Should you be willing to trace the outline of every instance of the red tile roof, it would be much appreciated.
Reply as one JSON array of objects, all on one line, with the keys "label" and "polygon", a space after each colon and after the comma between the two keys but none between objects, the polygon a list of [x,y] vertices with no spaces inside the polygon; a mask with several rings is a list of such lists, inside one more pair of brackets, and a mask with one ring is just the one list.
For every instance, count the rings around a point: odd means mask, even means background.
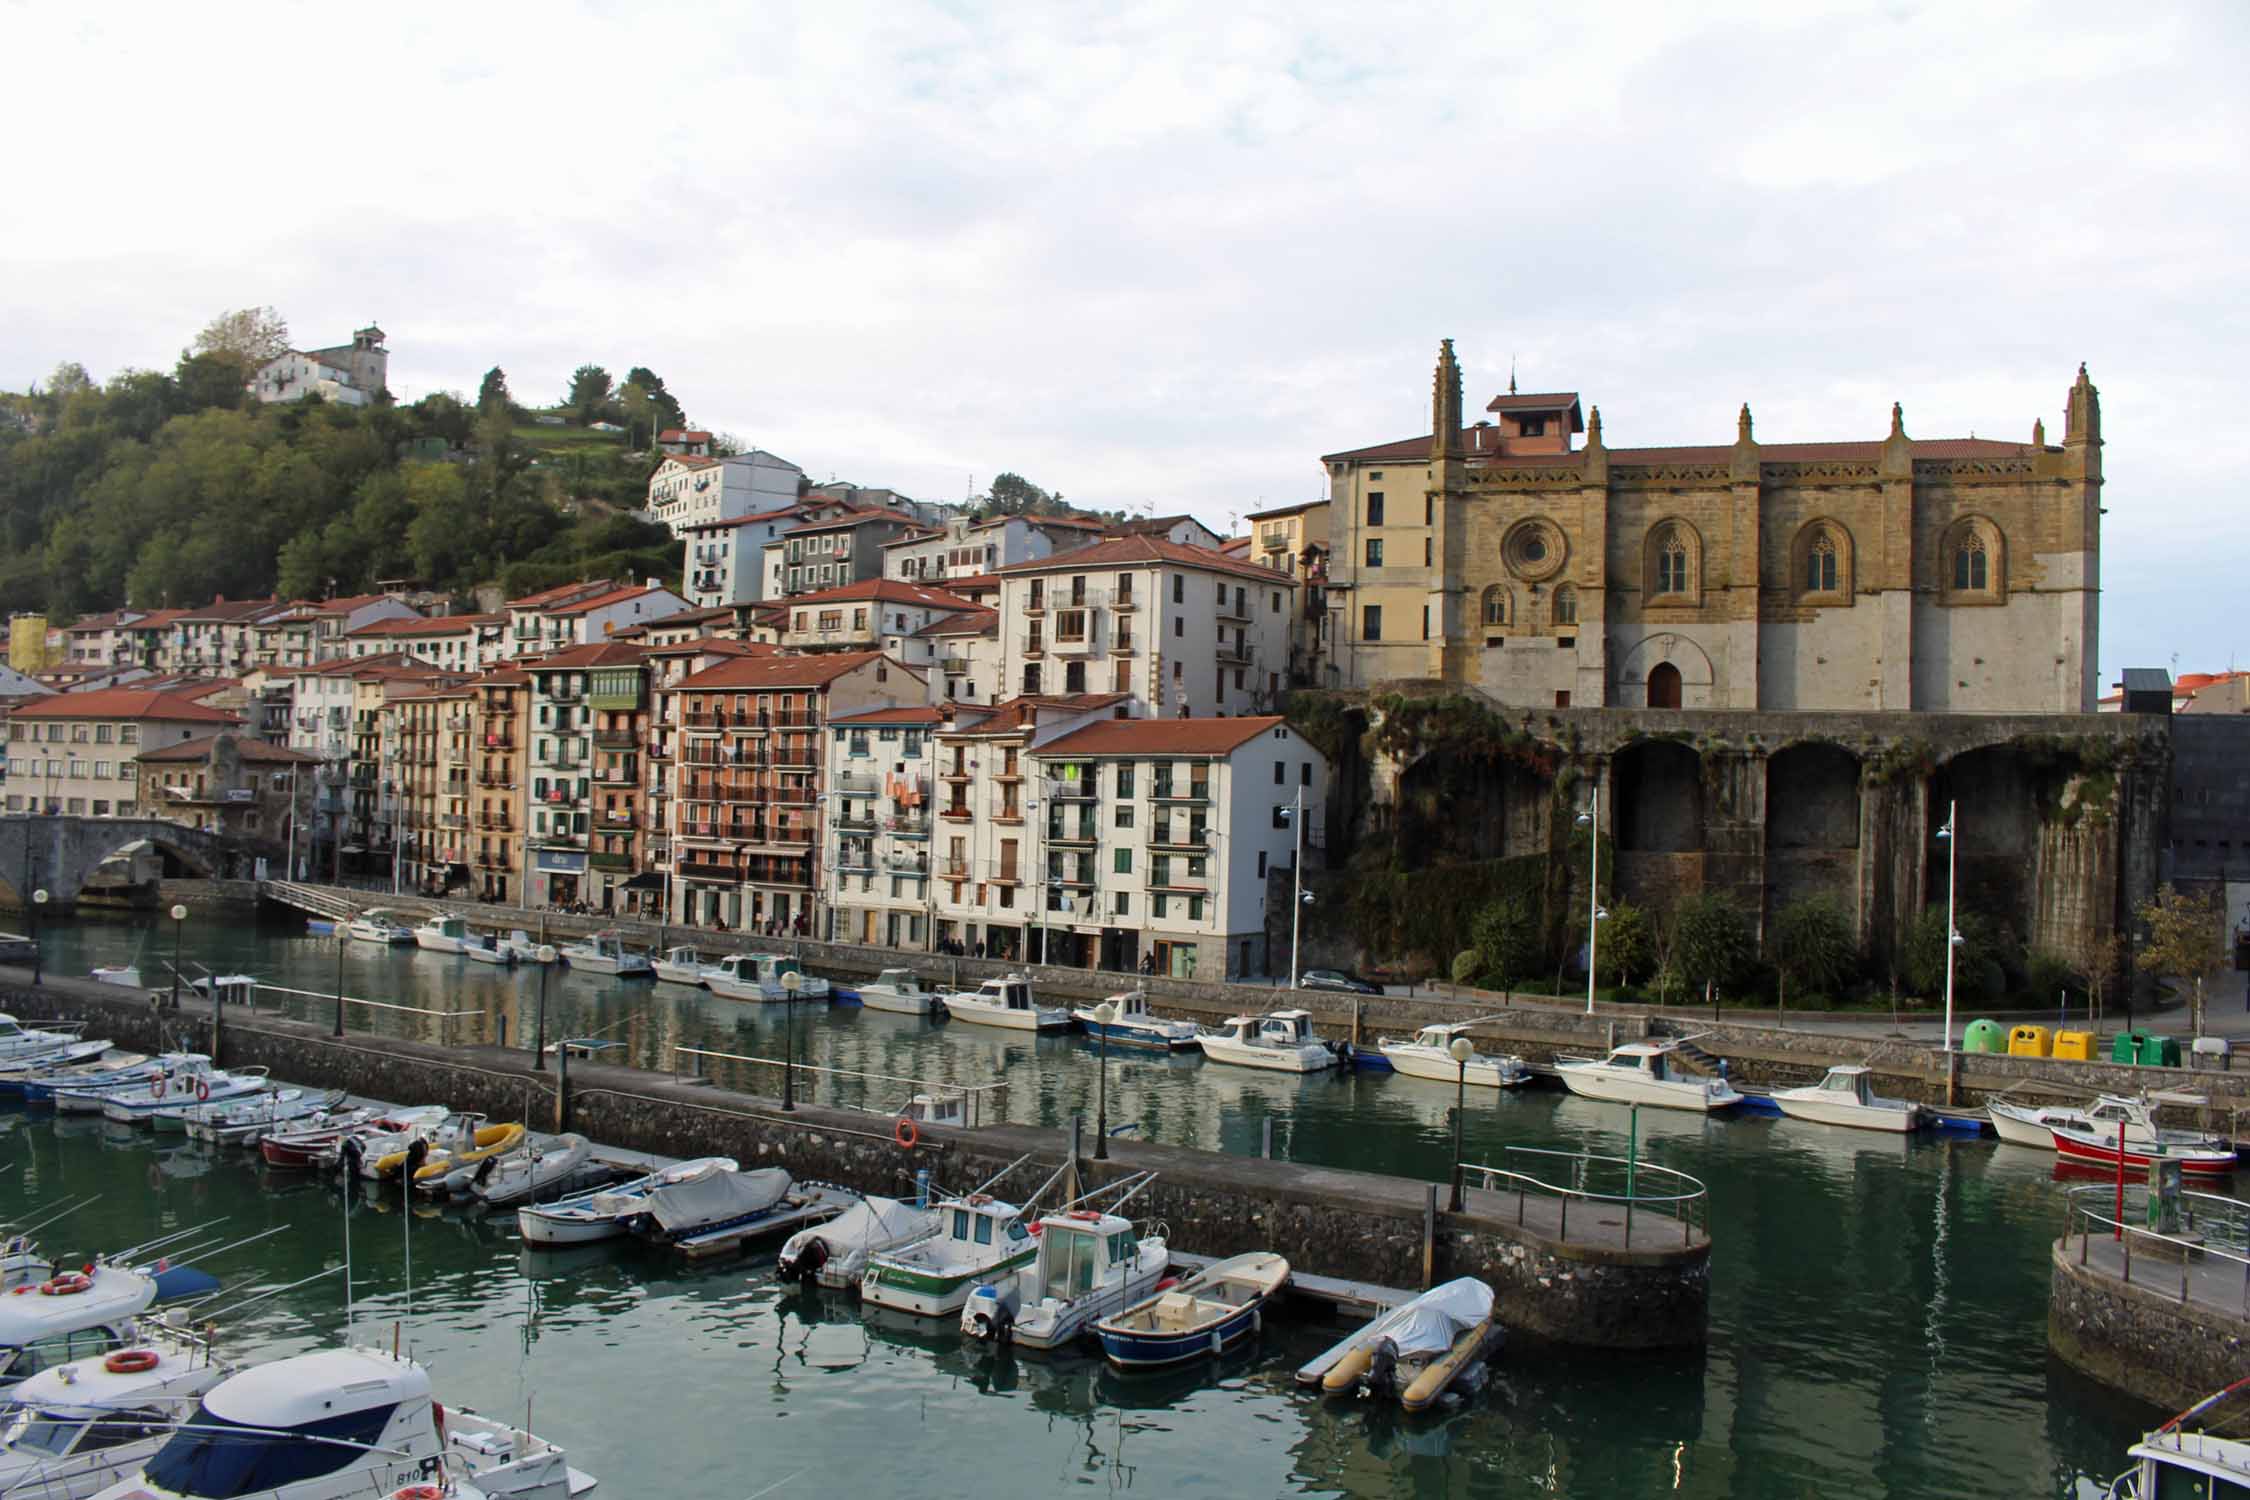
[{"label": "red tile roof", "polygon": [[771,643],[746,641],[727,637],[700,637],[693,640],[670,645],[652,645],[642,648],[645,656],[691,656],[699,654],[734,657],[763,657],[781,654],[779,647]]},{"label": "red tile roof", "polygon": [[975,607],[961,612],[943,616],[934,620],[914,633],[916,638],[993,635],[997,633],[998,611],[982,607]]},{"label": "red tile roof", "polygon": [[510,609],[535,609],[590,596],[594,593],[608,591],[617,586],[611,579],[567,583],[517,599],[506,601]]},{"label": "red tile roof", "polygon": [[928,725],[946,722],[946,715],[941,709],[933,706],[899,706],[864,710],[842,714],[830,714],[829,723],[836,726],[897,724]]},{"label": "red tile roof", "polygon": [[708,431],[674,428],[662,430],[659,434],[659,442],[682,441],[698,441],[708,443],[713,435]]},{"label": "red tile roof", "polygon": [[661,592],[669,592],[660,586],[623,586],[622,587],[559,607],[551,608],[545,612],[558,617],[581,615],[596,609]]},{"label": "red tile roof", "polygon": [[167,627],[186,616],[190,611],[183,609],[166,608],[150,611],[141,618],[128,622],[123,628],[136,632]]},{"label": "red tile roof", "polygon": [[214,709],[192,698],[132,687],[121,687],[54,696],[16,708],[13,715],[18,718],[63,719],[147,719],[190,722],[239,723],[237,716]]},{"label": "red tile roof", "polygon": [[567,648],[545,656],[525,661],[524,668],[533,671],[552,669],[581,669],[594,666],[639,664],[645,659],[646,647],[616,642],[603,642]]},{"label": "red tile roof", "polygon": [[1287,721],[1281,716],[1242,717],[1113,719],[1094,723],[1039,748],[1038,755],[1225,755]]},{"label": "red tile roof", "polygon": [[863,601],[911,605],[933,609],[957,611],[979,608],[973,601],[942,588],[904,580],[870,579],[811,593],[791,596],[784,603],[792,609],[806,605]]},{"label": "red tile roof", "polygon": [[123,610],[113,610],[86,617],[65,628],[68,633],[93,633],[117,627],[123,622],[123,616],[134,612]]},{"label": "red tile roof", "polygon": [[1062,571],[1092,571],[1097,569],[1168,563],[1250,578],[1271,586],[1295,587],[1296,581],[1291,575],[1230,557],[1217,551],[1149,535],[1132,535],[1106,539],[1092,545],[1048,557],[1004,566],[997,571],[1003,576]]},{"label": "red tile roof", "polygon": [[[1112,707],[1128,700],[1130,695],[1118,693],[1092,693],[1071,695],[1022,695],[993,706],[984,718],[963,724],[951,731],[951,735],[988,736],[1022,733],[1034,726],[1039,710],[1046,709],[1069,713],[1084,713]],[[959,705],[964,713],[977,711],[966,705]]]},{"label": "red tile roof", "polygon": [[393,617],[374,621],[346,632],[344,639],[356,639],[403,635],[424,636],[448,635],[485,626],[498,626],[507,623],[505,613]]},{"label": "red tile roof", "polygon": [[319,613],[328,614],[348,613],[363,606],[394,599],[395,596],[383,593],[371,593],[355,596],[350,596],[322,601],[315,606]]},{"label": "red tile roof", "polygon": [[739,658],[710,666],[682,680],[674,690],[766,691],[823,687],[861,667],[882,661],[919,679],[920,674],[879,652],[853,652],[800,656],[776,655]]},{"label": "red tile roof", "polygon": [[269,598],[231,601],[219,599],[202,608],[184,612],[179,618],[185,622],[229,622],[241,620],[275,606],[278,600]]},{"label": "red tile roof", "polygon": [[242,734],[231,736],[219,732],[155,749],[140,751],[136,757],[139,762],[199,762],[205,759],[222,738],[232,738],[244,763],[316,765],[321,757]]}]

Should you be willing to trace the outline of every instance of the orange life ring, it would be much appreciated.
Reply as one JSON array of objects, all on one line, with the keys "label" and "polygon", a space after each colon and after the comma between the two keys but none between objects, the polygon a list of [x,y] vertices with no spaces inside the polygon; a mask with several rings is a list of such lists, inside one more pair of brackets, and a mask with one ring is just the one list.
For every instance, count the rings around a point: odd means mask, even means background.
[{"label": "orange life ring", "polygon": [[1097,1212],[1090,1210],[1072,1210],[1066,1216],[1074,1221],[1087,1222],[1098,1222],[1102,1216]]},{"label": "orange life ring", "polygon": [[899,1146],[909,1150],[914,1149],[919,1140],[919,1130],[917,1124],[910,1116],[900,1116],[894,1130],[894,1138]]},{"label": "orange life ring", "polygon": [[437,1484],[417,1484],[410,1485],[393,1492],[389,1500],[443,1500],[444,1492]]},{"label": "orange life ring", "polygon": [[966,1202],[971,1206],[985,1206],[990,1204],[994,1201],[989,1194],[979,1193],[974,1193],[967,1198]]},{"label": "orange life ring", "polygon": [[199,1102],[208,1102],[211,1092],[210,1085],[207,1078],[199,1081],[197,1085],[197,1097]]},{"label": "orange life ring", "polygon": [[125,1374],[143,1373],[155,1369],[160,1361],[159,1355],[151,1350],[138,1349],[113,1351],[104,1361],[104,1369],[110,1373]]},{"label": "orange life ring", "polygon": [[159,1074],[152,1084],[152,1096],[158,1098],[164,1097],[167,1091],[167,1076]]},{"label": "orange life ring", "polygon": [[47,1296],[61,1296],[81,1294],[89,1290],[93,1284],[92,1276],[77,1272],[66,1272],[53,1277],[40,1285],[41,1294]]}]

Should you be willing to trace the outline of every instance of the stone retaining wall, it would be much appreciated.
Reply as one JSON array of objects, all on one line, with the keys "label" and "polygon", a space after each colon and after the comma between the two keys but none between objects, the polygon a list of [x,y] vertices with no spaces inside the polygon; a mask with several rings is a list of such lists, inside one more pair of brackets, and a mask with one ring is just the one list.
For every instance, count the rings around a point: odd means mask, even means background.
[{"label": "stone retaining wall", "polygon": [[[1088,1185],[1144,1169],[1160,1174],[1133,1212],[1166,1222],[1179,1249],[1220,1256],[1255,1249],[1276,1249],[1305,1271],[1401,1288],[1425,1285],[1425,1255],[1434,1280],[1473,1274],[1491,1282],[1509,1327],[1535,1337],[1586,1347],[1632,1349],[1700,1346],[1706,1335],[1709,1247],[1619,1250],[1555,1243],[1488,1215],[1429,1213],[1428,1183],[1132,1141],[1113,1141],[1109,1162],[1080,1164]],[[928,1130],[915,1151],[897,1145],[889,1118],[813,1105],[785,1115],[775,1102],[657,1073],[590,1063],[571,1067],[567,1122],[559,1106],[560,1069],[534,1073],[525,1051],[492,1047],[440,1048],[404,1040],[330,1036],[322,1026],[232,1009],[224,1020],[224,1059],[234,1065],[263,1065],[277,1078],[400,1101],[433,1101],[548,1128],[566,1125],[608,1144],[676,1156],[729,1155],[746,1163],[784,1163],[797,1177],[894,1195],[909,1192],[921,1167],[947,1188],[966,1189],[1028,1154],[1007,1187],[1026,1193],[1069,1155],[1065,1133],[1020,1126]],[[190,999],[177,1014],[160,1012],[142,998],[83,981],[59,980],[35,989],[17,977],[0,977],[0,1006],[25,1017],[82,1019],[123,1044],[143,1049],[211,1035],[208,1006]]]},{"label": "stone retaining wall", "polygon": [[2067,1236],[2053,1246],[2048,1334],[2050,1346],[2066,1362],[2095,1380],[2169,1412],[2182,1410],[2243,1376],[2250,1320],[2227,1317],[2197,1303],[2182,1304],[2177,1298],[2078,1266]]}]

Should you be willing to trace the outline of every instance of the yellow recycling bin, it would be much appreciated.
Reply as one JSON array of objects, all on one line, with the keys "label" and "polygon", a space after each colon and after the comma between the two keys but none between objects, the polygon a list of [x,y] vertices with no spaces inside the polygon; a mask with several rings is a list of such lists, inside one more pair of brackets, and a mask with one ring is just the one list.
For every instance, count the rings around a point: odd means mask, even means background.
[{"label": "yellow recycling bin", "polygon": [[2089,1061],[2095,1056],[2095,1040],[2093,1032],[2082,1030],[2058,1030],[2054,1033],[2051,1054],[2055,1059]]},{"label": "yellow recycling bin", "polygon": [[2049,1031],[2045,1026],[2027,1024],[2014,1026],[2009,1033],[2008,1054],[2012,1056],[2045,1057],[2049,1056]]}]

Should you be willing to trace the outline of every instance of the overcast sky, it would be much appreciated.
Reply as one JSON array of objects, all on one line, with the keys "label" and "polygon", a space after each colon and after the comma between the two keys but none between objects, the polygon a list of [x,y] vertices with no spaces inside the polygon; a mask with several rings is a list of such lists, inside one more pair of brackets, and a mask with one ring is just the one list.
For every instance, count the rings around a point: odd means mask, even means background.
[{"label": "overcast sky", "polygon": [[1912,435],[2028,438],[2036,416],[2059,441],[2064,393],[2081,359],[2103,392],[2108,475],[2102,665],[2250,666],[2239,603],[2250,542],[2243,407],[2247,5],[1932,4],[1401,7],[1247,3],[1100,8],[950,4],[193,6],[0,2],[0,89],[15,124],[0,245],[0,386],[17,389],[69,358],[103,378],[126,366],[165,366],[214,312],[271,303],[310,347],[376,319],[390,335],[394,391],[469,390],[497,362],[521,400],[555,399],[578,362],[655,368],[698,422],[781,452],[810,471],[952,500],[1009,468],[1087,505],[1191,509],[1212,522],[1320,493],[1319,453],[1423,432],[1436,340],[1457,339],[1473,408],[1507,383],[1582,391],[1613,445],[1730,441],[1745,399],[1765,441],[1879,437],[1896,398]]}]

